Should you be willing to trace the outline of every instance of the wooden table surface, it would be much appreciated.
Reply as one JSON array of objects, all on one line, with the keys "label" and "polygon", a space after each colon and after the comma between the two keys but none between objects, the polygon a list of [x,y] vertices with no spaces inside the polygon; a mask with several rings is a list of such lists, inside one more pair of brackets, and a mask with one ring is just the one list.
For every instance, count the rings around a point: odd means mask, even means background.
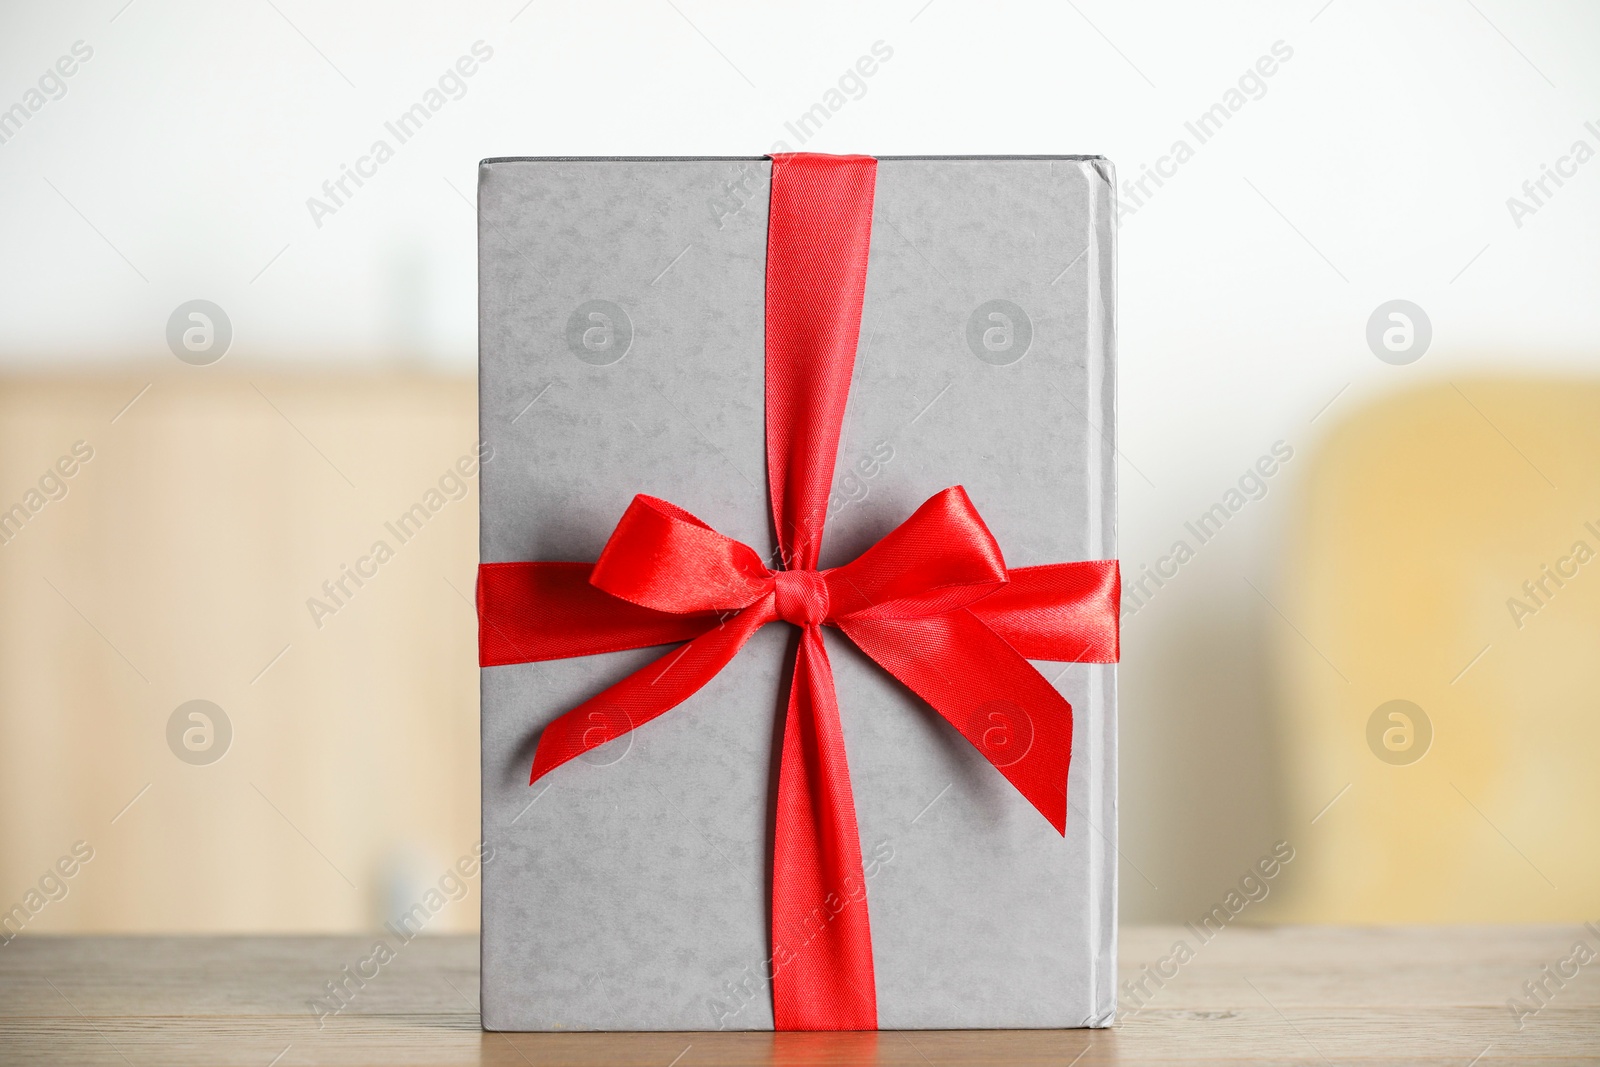
[{"label": "wooden table surface", "polygon": [[[1600,949],[1600,938],[1579,927],[1356,928],[1231,928],[1203,946],[1138,1011],[1126,1010],[1114,1030],[833,1034],[672,1033],[644,1034],[490,1034],[481,1031],[477,1014],[477,946],[475,937],[420,937],[357,994],[348,1010],[319,1024],[308,1004],[343,967],[366,956],[370,938],[245,938],[21,937],[0,948],[0,1064],[217,1064],[282,1067],[305,1064],[442,1065],[462,1064],[687,1067],[724,1064],[1043,1065],[1254,1063],[1297,1064],[1600,1064],[1600,959],[1579,968],[1518,1026],[1507,1000],[1527,997],[1522,984],[1562,967],[1579,941]],[[1124,928],[1120,964],[1124,980],[1168,956],[1177,938],[1198,944],[1185,929]]]}]

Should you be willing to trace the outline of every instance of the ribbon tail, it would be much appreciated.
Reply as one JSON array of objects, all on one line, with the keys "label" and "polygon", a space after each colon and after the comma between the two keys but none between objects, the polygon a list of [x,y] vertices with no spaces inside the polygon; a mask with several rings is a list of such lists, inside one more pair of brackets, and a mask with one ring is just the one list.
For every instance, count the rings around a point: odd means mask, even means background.
[{"label": "ribbon tail", "polygon": [[920,696],[965,737],[1024,795],[1058,832],[1064,833],[1067,804],[1066,790],[1071,755],[1072,707],[1028,661],[966,608],[924,618],[838,620],[837,625],[866,654]]},{"label": "ribbon tail", "polygon": [[796,660],[783,736],[774,848],[772,926],[774,1019],[777,1030],[875,1030],[877,1026],[874,967],[860,842],[831,667],[818,626],[805,626]]},{"label": "ribbon tail", "polygon": [[707,684],[742,648],[752,635],[771,618],[769,596],[677,649],[671,651],[552,721],[541,734],[532,766],[530,784],[570,760],[648,722],[677,706]]}]

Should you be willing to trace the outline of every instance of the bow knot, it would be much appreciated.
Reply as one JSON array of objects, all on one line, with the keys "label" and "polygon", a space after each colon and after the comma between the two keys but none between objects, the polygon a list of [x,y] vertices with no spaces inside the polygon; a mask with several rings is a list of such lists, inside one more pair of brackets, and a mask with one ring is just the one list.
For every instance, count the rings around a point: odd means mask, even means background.
[{"label": "bow knot", "polygon": [[829,615],[830,599],[828,584],[823,574],[807,570],[778,571],[773,575],[775,591],[775,610],[778,619],[802,627],[821,624]]}]

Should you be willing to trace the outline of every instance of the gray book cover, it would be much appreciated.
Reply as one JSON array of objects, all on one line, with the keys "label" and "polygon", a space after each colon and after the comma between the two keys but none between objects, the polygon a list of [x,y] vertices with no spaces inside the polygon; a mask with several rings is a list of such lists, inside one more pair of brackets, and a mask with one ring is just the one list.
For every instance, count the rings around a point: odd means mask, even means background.
[{"label": "gray book cover", "polygon": [[[770,559],[774,550],[765,478],[763,317],[770,161],[763,159],[550,159],[488,159],[479,170],[480,434],[494,457],[481,468],[481,561],[594,560],[635,493],[666,498]],[[770,859],[777,763],[794,629],[767,625],[710,684],[678,708],[528,785],[533,752],[544,724],[663,653],[661,648],[482,669],[482,822],[491,858],[482,868],[482,1021],[489,1030],[698,1030],[771,1028]],[[853,560],[942,488],[963,484],[1013,567],[1115,557],[1114,176],[1103,158],[1065,157],[889,157],[879,160],[862,328],[821,559],[824,568]],[[1116,920],[1116,698],[1114,665],[1036,663],[1074,707],[1074,732],[1064,839],[956,730],[831,629],[825,639],[834,670],[864,858],[881,1028],[930,1029],[1106,1026],[1114,1019]]]}]

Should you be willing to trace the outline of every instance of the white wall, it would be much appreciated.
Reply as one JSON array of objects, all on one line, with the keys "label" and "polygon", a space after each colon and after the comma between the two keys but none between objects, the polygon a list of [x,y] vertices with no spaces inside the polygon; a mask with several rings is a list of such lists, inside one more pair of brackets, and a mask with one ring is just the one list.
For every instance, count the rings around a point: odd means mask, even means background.
[{"label": "white wall", "polygon": [[[475,343],[474,178],[480,157],[539,154],[760,154],[788,136],[783,125],[816,103],[879,40],[894,54],[805,148],[882,154],[1101,152],[1133,179],[1183,137],[1196,153],[1124,222],[1121,247],[1123,555],[1130,570],[1151,561],[1277,439],[1307,451],[1342,408],[1405,383],[1477,369],[1594,371],[1600,362],[1600,159],[1586,164],[1518,227],[1505,202],[1580,139],[1600,150],[1600,9],[1591,3],[1454,0],[1198,4],[980,4],[967,0],[746,4],[715,0],[437,4],[103,0],[6,6],[0,14],[0,108],[12,106],[78,40],[94,54],[0,151],[0,366],[165,359],[164,324],[178,303],[201,296],[224,306],[236,330],[232,360],[405,361],[470,370]],[[1273,533],[1295,466],[1126,627],[1124,853],[1144,874],[1123,870],[1130,915],[1180,914],[1233,879],[1274,833],[1270,716],[1256,638],[1263,610],[1240,576],[1270,588]],[[494,50],[454,100],[319,229],[305,204],[479,40]],[[1433,323],[1433,346],[1418,364],[1390,367],[1367,351],[1365,321],[1379,303],[1400,296],[1422,305]],[[1293,54],[1205,145],[1184,129],[1281,40]]]}]

